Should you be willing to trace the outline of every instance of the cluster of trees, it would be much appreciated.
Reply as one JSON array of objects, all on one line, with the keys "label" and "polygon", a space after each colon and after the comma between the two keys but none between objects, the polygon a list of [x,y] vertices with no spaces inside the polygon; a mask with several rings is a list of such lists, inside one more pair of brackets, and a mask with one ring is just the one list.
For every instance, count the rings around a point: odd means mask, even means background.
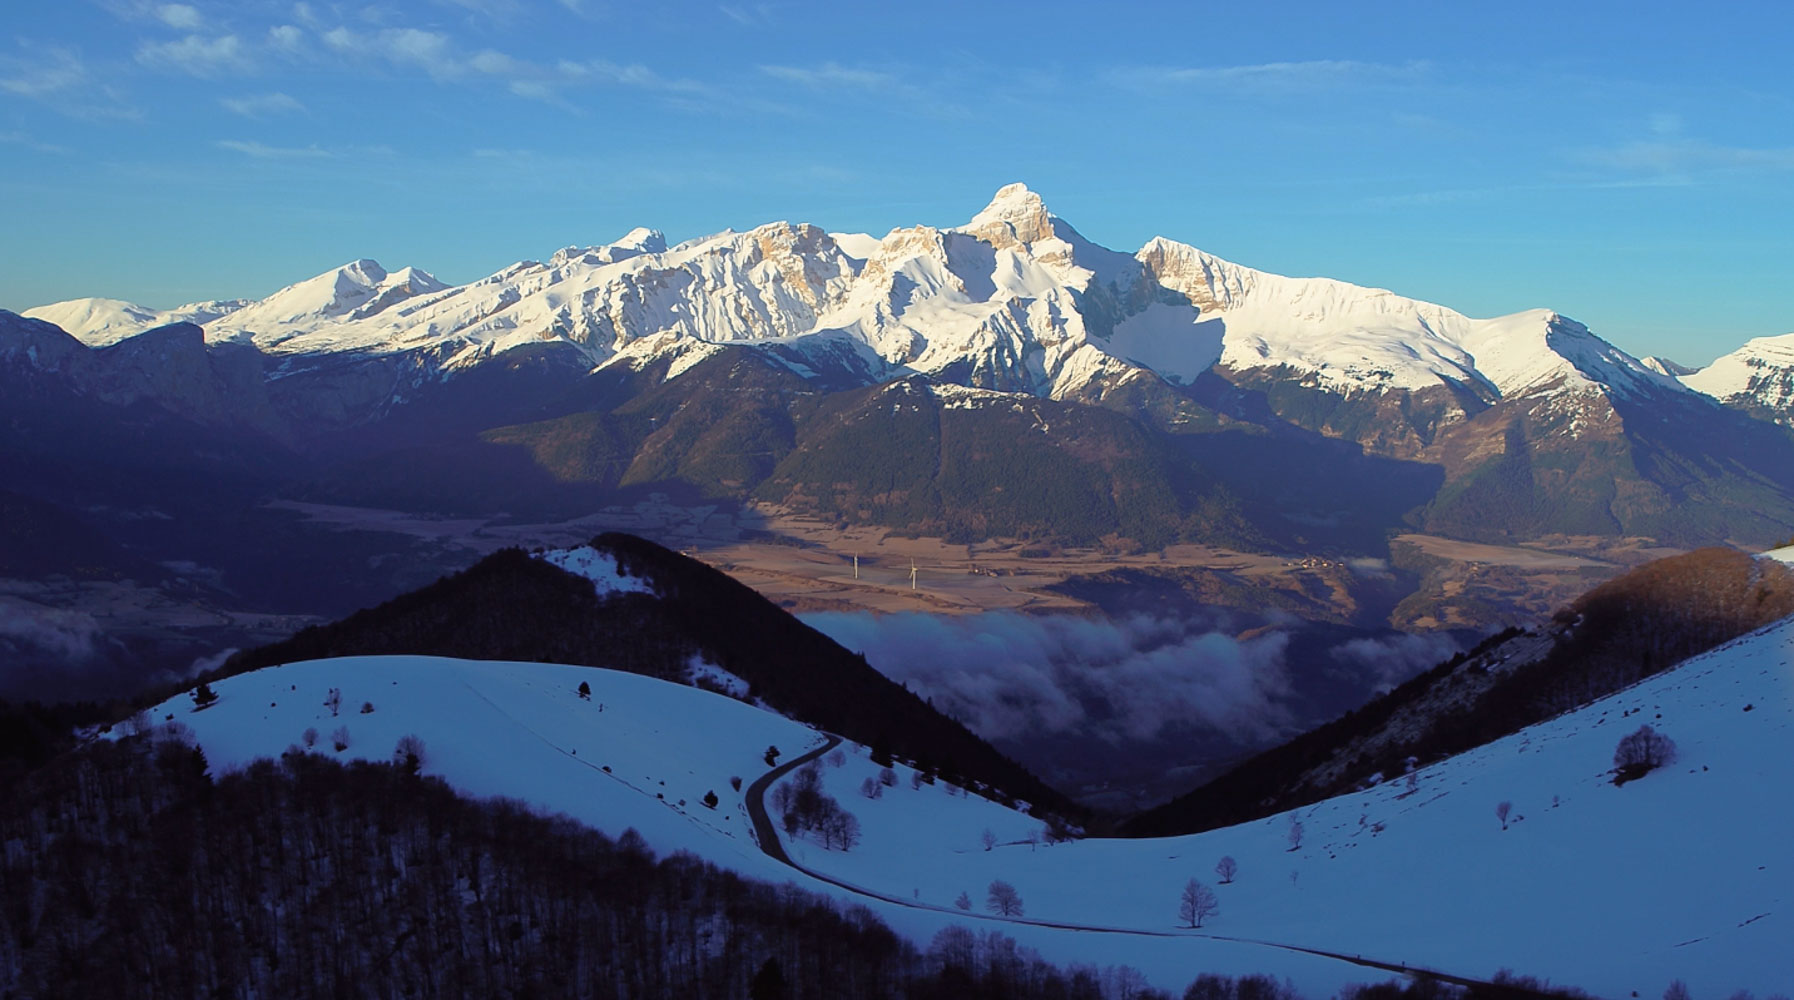
[{"label": "cluster of trees", "polygon": [[791,887],[755,883],[683,854],[657,859],[632,830],[615,839],[506,799],[467,801],[442,782],[391,764],[342,764],[326,755],[298,751],[214,778],[200,750],[162,730],[150,737],[96,743],[31,771],[0,806],[0,996],[186,996],[381,997],[536,996],[914,1000],[1001,997],[1010,1000],[1170,1000],[1131,968],[1056,967],[1004,935],[950,926],[923,950],[901,939],[863,907],[846,907]]},{"label": "cluster of trees", "polygon": [[[606,533],[590,544],[612,555],[625,575],[653,580],[657,594],[598,595],[590,582],[516,549],[503,550],[456,574],[330,625],[307,628],[282,642],[236,655],[202,681],[283,663],[346,655],[413,654],[603,666],[684,683],[697,657],[749,682],[751,696],[794,718],[882,750],[887,766],[898,756],[929,772],[1026,800],[1041,809],[1081,819],[1085,811],[923,699],[743,584],[698,561],[631,535]],[[342,706],[340,691],[330,706],[333,716]]]},{"label": "cluster of trees", "polygon": [[1576,988],[1556,986],[1535,977],[1518,975],[1506,969],[1497,972],[1488,983],[1464,986],[1444,982],[1424,974],[1415,974],[1409,978],[1368,985],[1349,986],[1341,992],[1339,1000],[1592,1000],[1589,994]]},{"label": "cluster of trees", "polygon": [[798,770],[790,782],[778,784],[773,793],[773,805],[787,834],[793,836],[803,833],[815,833],[825,849],[849,850],[860,840],[860,826],[857,818],[842,808],[836,800],[822,791],[822,772],[815,761]]},{"label": "cluster of trees", "polygon": [[[1027,1000],[1174,1000],[1129,966],[1059,968],[1000,932],[945,927],[924,950],[910,945],[862,907],[846,907],[795,889],[753,883],[684,854],[658,860],[632,830],[617,839],[505,799],[470,801],[406,766],[425,749],[413,736],[399,741],[392,764],[351,763],[299,750],[214,779],[185,727],[175,725],[65,753],[18,778],[0,807],[0,995],[385,997],[490,995],[685,996],[779,1000],[956,1000],[971,996]],[[1341,1000],[1531,1000],[1584,995],[1504,972],[1490,986],[1456,987],[1422,977],[1348,989]],[[1270,977],[1201,975],[1182,992],[1183,1000],[1302,1000],[1290,985]],[[990,909],[1022,911],[1014,890],[998,880],[990,885]]]},{"label": "cluster of trees", "polygon": [[[861,786],[861,794],[870,799],[878,799],[882,797],[884,789],[896,787],[898,781],[894,769],[888,766],[881,769],[877,776],[864,779]],[[915,778],[912,782],[912,788],[919,788],[921,783],[920,776],[921,772],[915,772]]]}]

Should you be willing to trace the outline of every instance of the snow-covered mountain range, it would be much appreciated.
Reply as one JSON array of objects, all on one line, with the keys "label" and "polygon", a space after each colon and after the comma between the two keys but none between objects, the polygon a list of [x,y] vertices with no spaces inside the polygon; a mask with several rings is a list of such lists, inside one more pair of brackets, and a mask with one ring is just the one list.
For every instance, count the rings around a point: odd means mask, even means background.
[{"label": "snow-covered mountain range", "polygon": [[[1153,548],[1180,537],[1286,550],[1340,544],[1375,552],[1398,523],[1489,542],[1567,535],[1645,535],[1681,545],[1778,542],[1794,529],[1794,440],[1786,432],[1792,371],[1785,345],[1761,340],[1701,373],[1627,354],[1572,320],[1545,309],[1482,320],[1376,288],[1259,272],[1162,237],[1130,254],[1092,244],[1022,184],[1009,185],[962,226],[900,228],[880,238],[785,221],[671,245],[647,228],[602,246],[570,247],[459,287],[362,259],[252,302],[203,303],[167,312],[86,299],[0,315],[0,374],[40,392],[70,392],[70,420],[92,399],[114,407],[95,421],[136,420],[115,408],[152,406],[213,432],[252,433],[324,463],[382,453],[391,460],[315,474],[303,491],[341,503],[448,511],[513,510],[559,492],[572,507],[589,507],[600,491],[657,483],[943,536],[1125,537]],[[1306,473],[1324,468],[1347,504],[1315,494]],[[494,478],[493,463],[530,462],[549,480],[531,486],[519,467]],[[919,410],[876,401],[880,387],[898,387]],[[1053,430],[1022,448],[1016,433],[1031,426]]]},{"label": "snow-covered mountain range", "polygon": [[608,245],[560,250],[545,262],[524,261],[467,285],[450,287],[414,267],[390,272],[362,259],[257,300],[203,303],[162,311],[110,300],[84,299],[27,309],[23,315],[53,322],[91,346],[106,345],[170,321],[198,323],[211,343],[250,343],[273,355],[388,354],[428,350],[449,371],[526,345],[561,342],[577,346],[593,365],[643,364],[665,354],[701,355],[717,344],[781,344],[797,367],[854,368],[870,382],[912,372],[977,387],[1059,398],[1082,396],[1146,369],[1176,383],[1190,383],[1211,369],[1277,370],[1337,391],[1460,387],[1488,401],[1562,389],[1628,394],[1682,391],[1675,377],[1612,346],[1573,321],[1541,309],[1483,321],[1386,291],[1318,278],[1289,278],[1247,268],[1161,236],[1131,255],[1096,246],[1055,214],[1026,186],[1012,183],[963,226],[896,229],[884,237],[829,233],[811,224],[776,222],[742,233],[728,231],[668,248],[661,234],[641,228]]}]

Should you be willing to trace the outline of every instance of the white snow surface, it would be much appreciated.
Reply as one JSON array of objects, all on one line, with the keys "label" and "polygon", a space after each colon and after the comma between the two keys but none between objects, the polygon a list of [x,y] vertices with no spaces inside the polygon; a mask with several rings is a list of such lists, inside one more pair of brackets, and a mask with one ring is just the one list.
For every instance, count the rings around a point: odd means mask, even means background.
[{"label": "white snow surface", "polygon": [[[804,725],[722,695],[628,673],[579,666],[474,661],[418,656],[372,656],[292,663],[225,679],[212,685],[220,700],[201,711],[183,694],[149,710],[156,721],[170,714],[191,729],[215,774],[299,745],[307,727],[319,731],[317,752],[340,759],[390,760],[399,737],[416,734],[426,745],[425,773],[439,776],[466,795],[510,797],[572,818],[614,836],[634,828],[658,854],[685,850],[745,875],[867,905],[897,931],[925,946],[940,929],[953,924],[1004,931],[1058,963],[1129,964],[1179,992],[1198,970],[1287,975],[1316,998],[1328,995],[1339,983],[1382,977],[1327,959],[1237,942],[1084,933],[996,921],[864,898],[775,863],[757,848],[732,776],[742,777],[744,789],[766,769],[761,754],[775,744],[785,760],[822,745],[825,738]],[[955,798],[936,788],[917,794],[902,786],[910,804],[973,824],[1000,823],[1009,830],[1038,824],[984,800]],[[341,715],[333,717],[322,702],[331,687],[342,691]],[[867,843],[882,851],[900,851],[902,845],[881,832]],[[346,726],[351,744],[342,752],[332,750],[332,733]],[[908,896],[911,887],[888,880],[889,896]],[[701,804],[710,790],[720,798],[714,811]],[[589,700],[575,694],[582,680],[592,688]],[[360,714],[363,701],[373,702],[375,712]],[[859,812],[861,804],[843,799],[844,807]],[[854,748],[854,759],[863,763],[865,748]]]},{"label": "white snow surface", "polygon": [[1752,339],[1737,351],[1719,358],[1705,368],[1681,378],[1682,384],[1723,402],[1752,403],[1794,416],[1794,333],[1779,336]]},{"label": "white snow surface", "polygon": [[[1721,648],[1594,705],[1423,770],[1412,793],[1399,781],[1243,826],[1161,840],[1090,840],[1042,848],[1024,840],[1038,824],[976,799],[927,804],[903,782],[872,803],[856,792],[871,762],[825,771],[825,788],[862,819],[866,849],[843,854],[801,844],[793,852],[800,862],[854,884],[917,890],[925,901],[947,902],[963,891],[982,906],[985,885],[995,877],[1017,886],[1031,918],[1160,930],[1175,925],[1179,888],[1192,876],[1216,888],[1222,911],[1206,928],[1217,934],[1292,943],[1487,978],[1503,967],[1611,997],[1660,995],[1671,979],[1684,978],[1696,996],[1727,995],[1739,988],[1785,993],[1794,983],[1794,961],[1783,944],[1794,935],[1794,798],[1781,792],[1794,751],[1794,624],[1793,619]],[[1617,788],[1609,776],[1616,741],[1647,723],[1677,742],[1680,758],[1669,767]],[[1238,860],[1235,883],[1221,886],[1213,868],[1223,855]],[[1288,849],[1292,815],[1306,827],[1301,849]],[[979,837],[988,827],[1004,842],[987,854]],[[1503,800],[1514,806],[1505,831],[1494,810]]]},{"label": "white snow surface", "polygon": [[[1386,291],[1318,278],[1289,278],[1244,267],[1160,237],[1132,255],[1090,243],[1022,184],[1010,184],[964,226],[899,228],[880,238],[785,222],[693,239],[669,248],[661,233],[638,228],[607,245],[559,250],[545,263],[525,260],[465,286],[448,287],[414,268],[388,273],[372,260],[355,261],[256,301],[201,319],[210,341],[247,341],[276,354],[429,352],[444,369],[476,364],[512,349],[545,342],[572,343],[594,363],[645,365],[671,352],[689,365],[694,344],[784,344],[780,358],[802,375],[822,370],[798,360],[808,355],[874,379],[919,372],[959,384],[1061,398],[1103,388],[1143,368],[1186,383],[1218,362],[1233,368],[1285,368],[1336,391],[1418,389],[1458,382],[1490,397],[1546,392],[1683,392],[1681,383],[1597,338],[1580,325],[1541,309],[1483,321]],[[91,342],[111,342],[168,316],[127,303],[83,300],[29,311]],[[840,346],[843,339],[861,345],[878,370]],[[814,338],[825,342],[813,355],[803,343]]]},{"label": "white snow surface", "polygon": [[1768,551],[1762,554],[1763,557],[1774,559],[1787,564],[1794,565],[1794,546],[1790,546]]},{"label": "white snow surface", "polygon": [[535,556],[570,573],[591,580],[600,595],[615,593],[654,593],[652,586],[646,579],[624,575],[613,555],[599,551],[589,546],[577,546],[568,548],[547,550]]},{"label": "white snow surface", "polygon": [[148,330],[175,323],[188,322],[205,325],[248,305],[248,299],[194,303],[161,312],[117,299],[85,298],[55,303],[26,310],[22,315],[52,323],[90,347],[109,346]]},{"label": "white snow surface", "polygon": [[[1503,967],[1611,997],[1659,995],[1670,979],[1685,979],[1697,997],[1794,988],[1794,965],[1783,943],[1794,933],[1794,798],[1780,792],[1794,748],[1794,619],[1736,641],[1581,710],[1420,771],[1414,793],[1399,780],[1256,822],[1188,837],[1034,845],[1039,820],[939,784],[912,789],[909,768],[874,801],[859,790],[878,770],[862,747],[844,743],[842,766],[822,766],[825,789],[860,820],[864,840],[845,854],[801,838],[788,846],[801,865],[880,896],[868,905],[921,944],[948,922],[1000,929],[1058,962],[1129,963],[1174,992],[1201,970],[1286,974],[1314,998],[1381,973],[1250,942],[1278,942],[1487,978]],[[399,736],[416,732],[430,749],[427,769],[469,794],[514,796],[616,833],[634,826],[657,851],[688,849],[727,867],[865,903],[864,898],[773,864],[752,845],[730,775],[753,782],[769,742],[789,758],[821,743],[808,727],[722,696],[637,676],[590,668],[401,657],[362,657],[287,665],[218,682],[218,704],[200,712],[183,696],[153,710],[191,725],[216,769],[281,751],[309,725],[324,735],[345,724],[353,740],[345,756],[386,757]],[[1677,742],[1677,762],[1620,788],[1609,780],[1615,743],[1646,723]],[[1095,934],[957,914],[951,902],[963,891],[982,909],[987,884],[998,877],[1020,890],[1027,918],[1136,932]],[[1215,940],[1177,929],[1177,892],[1191,876],[1215,887],[1222,909],[1200,932],[1242,940]],[[1237,880],[1220,886],[1212,868],[1223,854],[1238,859]],[[343,690],[343,716],[333,720],[320,704],[329,686]],[[1292,815],[1306,827],[1301,848],[1288,845]],[[711,789],[723,800],[714,812],[697,803]],[[1504,831],[1495,810],[1504,800],[1514,806]],[[573,696],[581,679],[593,685],[590,702]],[[988,828],[1001,843],[987,852],[979,841]],[[365,698],[377,706],[373,715],[354,712]]]}]

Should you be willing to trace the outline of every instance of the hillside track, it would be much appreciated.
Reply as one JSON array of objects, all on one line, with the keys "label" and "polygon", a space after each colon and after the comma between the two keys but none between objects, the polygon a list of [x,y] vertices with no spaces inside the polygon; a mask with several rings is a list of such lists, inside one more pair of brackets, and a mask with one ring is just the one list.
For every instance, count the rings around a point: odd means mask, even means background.
[{"label": "hillside track", "polygon": [[1007,917],[943,907],[893,895],[850,883],[803,866],[789,856],[766,809],[763,795],[772,785],[792,771],[827,754],[842,743],[842,737],[824,733],[825,743],[767,771],[748,787],[743,799],[759,846],[768,857],[809,877],[862,897],[897,906],[946,914],[958,919],[1027,925],[1082,933],[1161,938],[1204,939],[1257,946],[1332,959],[1364,968],[1410,976],[1423,976],[1454,985],[1468,987],[1491,987],[1493,983],[1429,968],[1284,943],[1203,933],[1192,930],[1159,930],[1112,927],[1018,917]]}]

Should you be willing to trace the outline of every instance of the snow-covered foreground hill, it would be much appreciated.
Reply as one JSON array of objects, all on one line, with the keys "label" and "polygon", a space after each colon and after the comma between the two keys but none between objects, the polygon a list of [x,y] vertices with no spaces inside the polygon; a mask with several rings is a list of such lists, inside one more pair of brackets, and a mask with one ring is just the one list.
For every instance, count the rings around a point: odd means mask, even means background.
[{"label": "snow-covered foreground hill", "polygon": [[[215,769],[280,752],[314,726],[325,754],[337,726],[347,726],[351,746],[337,756],[385,759],[400,736],[415,732],[428,746],[427,769],[472,795],[510,795],[616,833],[633,826],[659,851],[689,850],[740,872],[860,901],[922,944],[951,922],[998,928],[1060,963],[1131,964],[1174,991],[1200,971],[1287,974],[1308,996],[1325,997],[1344,984],[1385,978],[1373,970],[1251,941],[1325,950],[1487,978],[1503,967],[1614,997],[1659,995],[1671,979],[1684,978],[1697,996],[1794,990],[1794,963],[1782,943],[1794,930],[1794,808],[1783,770],[1794,757],[1794,622],[1780,623],[1580,711],[1419,772],[1414,789],[1399,781],[1297,811],[1303,842],[1291,850],[1291,814],[1184,838],[1033,844],[1039,821],[939,783],[914,788],[907,768],[873,800],[861,788],[880,773],[864,748],[844,743],[842,764],[819,763],[825,790],[859,819],[863,840],[846,854],[801,837],[788,845],[798,864],[884,898],[871,900],[781,866],[757,850],[731,775],[748,785],[767,768],[761,754],[774,743],[788,759],[824,742],[808,727],[726,697],[634,675],[578,667],[373,656],[292,664],[218,682],[219,703],[200,712],[184,696],[154,710],[191,725]],[[1609,777],[1617,740],[1645,723],[1673,738],[1681,751],[1674,765],[1617,788]],[[1221,907],[1200,932],[1179,931],[1178,892],[1192,876],[1215,888]],[[1093,928],[1073,931],[981,916],[988,883],[1000,878],[1017,887],[1028,919]],[[1224,854],[1238,860],[1236,880],[1222,886],[1212,870]],[[340,718],[321,705],[330,687],[344,694]],[[953,909],[962,891],[973,901],[973,915]],[[1506,830],[1497,816],[1498,803],[1512,803]],[[714,811],[700,804],[707,790],[720,796]],[[581,680],[592,685],[589,702],[574,693]]]},{"label": "snow-covered foreground hill", "polygon": [[[1291,943],[1488,978],[1503,967],[1610,996],[1658,996],[1671,979],[1684,978],[1697,996],[1794,989],[1794,859],[1794,795],[1788,794],[1787,768],[1794,759],[1794,623],[1792,619],[1723,647],[1593,705],[1419,772],[1411,790],[1404,780],[1234,828],[1163,840],[1089,840],[1047,848],[1019,842],[991,805],[983,817],[950,815],[905,802],[907,784],[876,802],[855,802],[869,840],[889,847],[846,854],[809,847],[793,851],[795,860],[857,884],[896,887],[944,903],[965,890],[982,906],[984,885],[998,877],[1017,887],[1029,917],[1158,930],[1176,925],[1180,888],[1194,876],[1217,890],[1221,910],[1204,928],[1217,934]],[[1680,758],[1669,767],[1617,788],[1609,775],[1617,740],[1647,723],[1677,742]],[[847,804],[868,765],[825,772],[825,787]],[[1224,855],[1237,860],[1234,883],[1221,885],[1213,869]],[[978,842],[986,826],[1006,841],[987,853]],[[1302,825],[1301,847],[1291,849],[1291,820]],[[1502,802],[1512,803],[1505,830],[1496,813]]]},{"label": "snow-covered foreground hill", "polygon": [[[1002,930],[1060,964],[1130,965],[1177,991],[1199,972],[1287,974],[1308,996],[1327,996],[1342,983],[1385,978],[1347,963],[1256,945],[1182,938],[1091,933],[995,922],[866,898],[800,874],[759,852],[731,777],[742,777],[744,790],[767,768],[762,754],[775,744],[787,759],[824,744],[825,738],[807,726],[722,695],[633,674],[585,667],[381,655],[301,662],[240,675],[212,685],[220,700],[201,711],[184,694],[150,710],[158,724],[169,714],[192,729],[215,772],[300,745],[306,728],[319,732],[316,751],[341,759],[388,760],[401,736],[419,736],[426,746],[425,770],[471,796],[505,796],[574,818],[615,836],[632,827],[659,853],[685,850],[753,878],[796,884],[850,903],[866,903],[892,927],[925,947],[940,929],[955,923]],[[947,828],[978,828],[994,822],[1010,833],[1039,827],[1038,822],[981,799],[952,796],[939,786],[915,793],[905,784],[901,790]],[[871,831],[856,852],[897,853],[906,848],[882,832]],[[332,687],[342,691],[341,713],[334,718],[322,702]],[[908,881],[880,883],[893,896],[912,893]],[[334,751],[332,733],[346,727],[350,746]],[[864,769],[866,749],[861,746],[848,769]],[[708,790],[720,798],[714,811],[701,803]],[[591,686],[589,701],[576,694],[581,681]],[[860,803],[842,798],[843,806],[858,813]]]}]

